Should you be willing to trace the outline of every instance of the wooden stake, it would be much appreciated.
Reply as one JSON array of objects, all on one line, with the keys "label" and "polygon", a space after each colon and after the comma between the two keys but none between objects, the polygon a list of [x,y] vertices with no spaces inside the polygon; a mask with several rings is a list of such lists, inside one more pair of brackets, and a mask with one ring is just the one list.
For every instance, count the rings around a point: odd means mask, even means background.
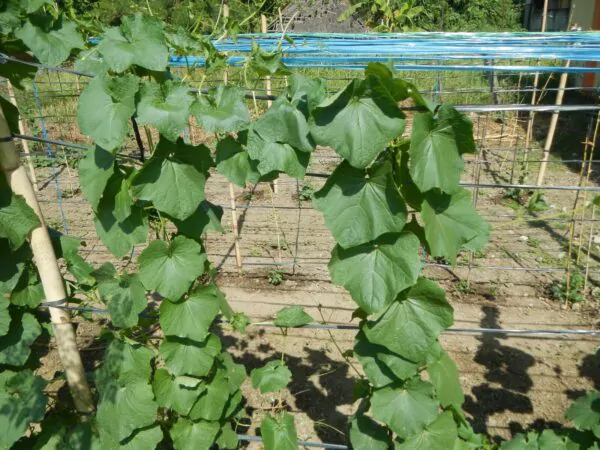
[{"label": "wooden stake", "polygon": [[[40,221],[41,225],[33,230],[30,237],[30,244],[43,288],[45,297],[44,302],[51,304],[59,302],[66,302],[66,294],[58,264],[39,204],[32,186],[25,169],[21,164],[18,152],[13,141],[0,142],[0,166],[13,192],[24,197],[27,204],[34,210]],[[67,382],[77,410],[82,413],[91,413],[94,409],[94,404],[77,346],[74,332],[68,311],[48,305],[56,343],[61,361],[65,371]],[[0,140],[8,139],[11,135],[3,110],[0,107]]]},{"label": "wooden stake", "polygon": [[[558,112],[554,112],[552,115],[550,124],[544,147],[542,158],[536,184],[540,187],[543,183],[550,151],[553,141],[559,114]],[[567,72],[563,72],[560,77],[558,90],[555,103],[558,106],[562,105],[566,85],[568,74]],[[570,67],[570,61],[566,61],[565,68]]]},{"label": "wooden stake", "polygon": [[[30,179],[33,186],[34,191],[38,192],[37,178],[35,172],[29,148],[28,140],[22,140],[21,142],[27,163],[28,166]],[[18,106],[13,86],[9,80],[7,80],[7,86],[10,99],[12,104],[18,109]],[[24,121],[21,115],[19,113],[18,125],[19,133],[23,135],[27,134]]]},{"label": "wooden stake", "polygon": [[[232,231],[234,235],[234,247],[237,269],[239,274],[243,272],[242,260],[239,242],[240,237],[238,227],[236,205],[234,187],[230,181],[229,186],[229,191],[232,225]],[[225,19],[229,16],[229,8],[227,0],[224,0],[223,5],[223,15]],[[223,80],[224,84],[228,84],[228,76],[227,69],[225,69],[223,75]]]},{"label": "wooden stake", "polygon": [[[266,94],[270,96],[272,92],[271,77],[267,75],[265,78],[265,84]],[[267,33],[267,21],[265,15],[261,15],[261,33]],[[278,194],[278,179],[271,181],[271,187],[274,194]],[[270,108],[272,104],[272,100],[267,100],[267,107]]]},{"label": "wooden stake", "polygon": [[[530,144],[533,139],[533,128],[535,116],[535,112],[530,111],[528,117],[528,121],[526,133],[525,138],[525,171],[527,171],[527,164],[529,148]],[[541,32],[546,32],[547,17],[548,5],[548,0],[544,0],[542,19]],[[534,77],[532,98],[531,105],[535,105],[537,100],[536,97],[537,91],[537,87],[539,83],[539,73],[536,73]]]}]

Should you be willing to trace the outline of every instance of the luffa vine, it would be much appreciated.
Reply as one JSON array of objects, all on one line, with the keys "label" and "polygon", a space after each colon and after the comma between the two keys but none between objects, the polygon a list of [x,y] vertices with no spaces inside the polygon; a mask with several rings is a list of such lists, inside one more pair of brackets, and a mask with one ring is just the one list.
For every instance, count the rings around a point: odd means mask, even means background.
[{"label": "luffa vine", "polygon": [[[361,320],[353,352],[365,371],[352,393],[359,405],[350,422],[349,441],[356,449],[480,448],[484,439],[473,432],[462,412],[463,397],[455,364],[438,343],[439,334],[452,324],[453,313],[441,287],[421,277],[422,251],[455,263],[458,251],[482,248],[490,230],[472,206],[470,194],[458,185],[463,167],[462,154],[476,152],[470,120],[449,105],[433,105],[384,64],[369,64],[364,79],[356,79],[334,96],[328,97],[324,81],[291,74],[288,88],[261,117],[252,122],[242,90],[222,84],[202,95],[168,71],[168,53],[205,55],[204,74],[223,67],[226,59],[205,39],[167,30],[160,21],[140,14],[123,18],[121,25],[103,31],[97,45],[87,46],[77,28],[51,2],[30,0],[25,4],[12,0],[0,8],[2,51],[29,49],[41,63],[56,66],[81,49],[74,67],[94,75],[79,98],[78,121],[81,131],[95,140],[78,167],[82,190],[93,210],[97,234],[114,256],[129,261],[119,270],[109,263],[94,269],[76,253],[81,241],[54,232],[55,250],[72,276],[71,302],[85,297],[106,303],[114,328],[103,336],[111,341],[99,369],[92,375],[98,402],[92,420],[83,420],[67,407],[46,413],[45,382],[26,367],[31,345],[43,331],[37,310],[43,295],[27,241],[29,232],[39,224],[35,215],[3,182],[0,186],[0,247],[4,262],[0,274],[0,365],[7,369],[0,376],[0,403],[13,413],[0,434],[2,447],[10,447],[22,436],[30,422],[42,422],[41,430],[21,439],[24,446],[51,442],[74,448],[87,447],[145,449],[163,445],[181,449],[237,448],[236,426],[244,417],[241,386],[247,376],[244,367],[234,362],[213,330],[219,313],[242,331],[248,319],[233,312],[214,282],[201,237],[206,231],[219,231],[223,210],[206,199],[203,191],[213,168],[238,186],[275,179],[280,173],[302,179],[316,145],[332,147],[343,159],[313,199],[337,243],[328,266],[334,283],[345,287],[359,307],[354,315]],[[261,426],[266,450],[296,448],[296,432],[291,414],[282,411],[266,416]],[[131,119],[160,137],[148,160],[140,165],[118,154],[129,133]],[[282,390],[292,377],[283,357],[251,372],[252,385],[264,393]],[[243,70],[262,75],[289,74],[278,52],[270,53],[255,47]],[[35,68],[5,59],[0,74],[22,89],[35,73]],[[181,137],[190,117],[205,131],[218,137],[214,148],[186,143]],[[275,324],[283,328],[306,325],[312,319],[296,307],[279,312]],[[158,324],[164,336],[157,347],[145,337],[147,328]],[[2,108],[14,134],[16,110],[2,97]],[[146,243],[150,234],[157,237],[131,262],[133,247]],[[415,111],[408,138],[404,138],[407,121],[403,108]]]}]

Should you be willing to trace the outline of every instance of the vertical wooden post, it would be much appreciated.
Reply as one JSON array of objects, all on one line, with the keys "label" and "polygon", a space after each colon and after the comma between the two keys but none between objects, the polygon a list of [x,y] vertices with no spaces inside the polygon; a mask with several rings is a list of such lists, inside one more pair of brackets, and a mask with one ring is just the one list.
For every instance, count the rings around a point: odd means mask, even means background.
[{"label": "vertical wooden post", "polygon": [[[552,113],[550,124],[546,138],[541,162],[536,183],[540,187],[543,183],[550,151],[553,141],[559,115],[559,112],[556,111]],[[562,105],[568,74],[567,72],[563,72],[560,77],[558,90],[556,96],[555,105],[559,106]],[[570,61],[566,61],[565,68],[570,67]]]},{"label": "vertical wooden post", "polygon": [[[266,93],[269,97],[272,92],[271,78],[268,74],[265,78],[265,85]],[[261,33],[267,33],[267,22],[266,17],[263,13],[261,16]],[[271,181],[271,186],[273,193],[278,194],[278,179]],[[272,104],[272,100],[267,100],[267,107],[270,108]]]},{"label": "vertical wooden post", "polygon": [[[28,141],[26,140],[22,140],[22,145],[29,171],[29,176],[35,192],[39,191],[38,190],[37,179],[31,157]],[[7,78],[7,87],[11,103],[18,109],[18,106],[15,94],[14,89],[10,81]],[[23,118],[19,113],[18,126],[20,134],[25,135],[26,133],[25,124]]]},{"label": "vertical wooden post", "polygon": [[55,339],[61,361],[65,371],[67,382],[77,410],[82,413],[91,413],[94,409],[94,404],[77,346],[74,332],[68,311],[52,306],[66,301],[66,295],[60,270],[38,201],[25,169],[22,165],[16,148],[13,141],[9,140],[11,134],[2,108],[0,108],[0,163],[0,167],[14,193],[23,196],[27,204],[34,210],[40,221],[41,225],[33,230],[30,237],[30,244],[43,288],[51,319]]},{"label": "vertical wooden post", "polygon": [[[535,112],[530,111],[528,116],[528,120],[526,133],[525,138],[525,150],[526,156],[529,151],[529,147],[533,138],[533,128],[535,116]],[[539,82],[539,73],[536,73],[534,77],[531,105],[535,105],[537,101],[537,89]],[[545,32],[547,24],[548,0],[544,0],[541,29],[541,32]],[[527,157],[525,161],[526,166],[527,164]]]},{"label": "vertical wooden post", "polygon": [[[232,226],[232,230],[234,237],[234,247],[237,270],[241,275],[243,268],[239,240],[240,239],[238,226],[236,205],[234,187],[230,181],[229,186],[229,193],[231,212]],[[223,5],[223,17],[226,19],[229,15],[229,8],[227,0],[224,0]],[[228,73],[226,68],[223,74],[223,80],[224,84],[228,84]]]}]

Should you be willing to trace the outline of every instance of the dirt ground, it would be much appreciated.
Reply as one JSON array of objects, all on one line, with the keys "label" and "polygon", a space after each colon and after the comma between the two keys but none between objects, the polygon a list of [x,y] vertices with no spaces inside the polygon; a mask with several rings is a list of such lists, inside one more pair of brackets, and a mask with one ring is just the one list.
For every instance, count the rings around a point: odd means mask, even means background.
[{"label": "dirt ground", "polygon": [[[435,265],[435,261],[426,261],[425,275],[439,281],[446,288],[455,310],[455,328],[551,329],[594,329],[598,320],[597,302],[594,296],[597,282],[600,234],[596,232],[588,209],[574,213],[577,221],[571,247],[567,233],[576,193],[566,190],[545,190],[549,210],[530,214],[503,198],[503,189],[484,187],[488,184],[517,183],[521,152],[511,150],[523,146],[521,124],[499,123],[488,115],[474,117],[476,137],[483,151],[467,160],[464,181],[482,185],[472,190],[479,211],[492,225],[491,239],[486,249],[472,256],[464,253],[455,268]],[[299,197],[300,190],[318,190],[324,179],[310,176],[301,183],[283,176],[274,195],[268,183],[249,189],[234,188],[243,276],[237,273],[228,181],[215,172],[207,184],[207,199],[224,207],[223,224],[225,234],[210,233],[205,241],[210,260],[220,272],[219,283],[235,310],[245,312],[255,321],[269,320],[282,306],[301,305],[316,319],[348,325],[355,306],[344,290],[330,283],[326,266],[334,243],[319,213]],[[571,400],[585,390],[600,389],[600,375],[590,356],[599,344],[596,337],[513,337],[495,334],[446,333],[441,340],[459,366],[463,388],[467,397],[465,408],[477,430],[499,439],[529,428],[565,424],[564,413]],[[357,375],[339,353],[352,347],[355,331],[291,330],[284,340],[277,328],[250,326],[246,335],[221,330],[226,348],[250,370],[283,353],[295,379],[282,396],[296,417],[299,439],[343,444],[348,416],[354,411],[350,393]],[[96,238],[91,211],[79,191],[75,169],[56,166],[54,179],[51,167],[38,169],[40,197],[49,225],[62,229],[65,221],[71,234],[82,237],[88,243],[82,253],[94,264],[115,260]],[[562,279],[569,249],[582,268],[588,265],[590,280],[586,287],[587,303],[567,308],[549,297],[549,285]],[[91,369],[102,354],[102,346],[94,339],[100,326],[82,322],[77,331],[84,356]],[[557,160],[549,165],[546,185],[573,186],[579,183],[579,171]],[[253,420],[248,434],[254,434],[262,416],[272,407],[272,395],[259,395],[246,386],[249,410]],[[330,151],[319,149],[314,156],[308,173],[329,173],[340,160]],[[275,269],[281,271],[284,280],[278,287],[268,284],[268,272]],[[50,374],[56,369],[55,352],[50,352],[42,373]],[[581,194],[577,204],[587,205],[593,196]],[[539,161],[540,151],[530,152],[530,161]],[[531,162],[528,169],[535,175],[539,163]],[[65,195],[57,202],[56,184]]]}]

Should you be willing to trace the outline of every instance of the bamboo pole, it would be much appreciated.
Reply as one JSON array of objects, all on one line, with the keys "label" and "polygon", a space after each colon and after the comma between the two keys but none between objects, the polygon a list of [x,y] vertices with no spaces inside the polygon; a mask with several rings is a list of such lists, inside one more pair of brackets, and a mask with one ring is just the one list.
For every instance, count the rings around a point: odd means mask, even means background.
[{"label": "bamboo pole", "polygon": [[[530,144],[533,139],[533,128],[535,116],[535,112],[530,111],[528,117],[528,121],[526,133],[525,138],[525,150],[526,156],[528,152]],[[542,17],[541,32],[545,32],[547,24],[548,0],[544,0],[543,10]],[[539,83],[539,71],[534,77],[532,98],[531,105],[535,105],[537,100],[536,97],[537,91],[537,87]],[[526,161],[525,166],[527,169],[527,156],[524,161]]]},{"label": "bamboo pole", "polygon": [[[267,75],[265,78],[265,85],[266,93],[269,97],[272,92],[271,77]],[[261,33],[267,33],[267,21],[266,17],[263,13],[261,16]],[[274,194],[278,194],[278,180],[273,180],[271,183],[271,187]],[[272,104],[272,100],[267,100],[267,107],[270,108]]]},{"label": "bamboo pole", "polygon": [[[241,252],[239,242],[240,237],[239,234],[234,187],[230,181],[229,186],[229,194],[231,211],[232,229],[234,237],[234,247],[237,269],[239,274],[241,274],[243,270]],[[229,8],[227,0],[224,0],[223,5],[223,16],[226,20],[229,15]],[[223,80],[224,84],[228,84],[228,73],[226,68],[223,73]]]},{"label": "bamboo pole", "polygon": [[[29,176],[35,192],[38,192],[37,178],[35,172],[30,153],[28,141],[26,140],[22,140],[22,145],[29,171]],[[10,99],[12,104],[18,109],[18,106],[13,86],[9,80],[7,80],[7,87]],[[19,133],[23,135],[27,135],[26,131],[24,121],[21,115],[19,115],[18,123]]]},{"label": "bamboo pole", "polygon": [[[554,112],[552,115],[548,132],[545,143],[541,162],[536,184],[540,187],[543,183],[544,179],[551,146],[552,146],[554,136],[559,116],[559,112]],[[568,74],[567,72],[563,72],[560,77],[558,90],[555,102],[555,105],[559,106],[562,105]],[[570,61],[566,61],[565,68],[570,67]]]},{"label": "bamboo pole", "polygon": [[33,230],[30,237],[30,244],[43,288],[45,297],[44,302],[48,304],[55,339],[61,361],[65,371],[67,382],[77,410],[82,413],[91,413],[94,409],[94,404],[77,346],[74,331],[70,321],[70,315],[66,310],[51,306],[66,301],[66,293],[58,264],[39,204],[32,186],[25,169],[21,164],[18,151],[10,138],[11,134],[2,108],[0,108],[0,166],[13,192],[24,197],[27,204],[34,210],[40,221],[41,225]]}]

